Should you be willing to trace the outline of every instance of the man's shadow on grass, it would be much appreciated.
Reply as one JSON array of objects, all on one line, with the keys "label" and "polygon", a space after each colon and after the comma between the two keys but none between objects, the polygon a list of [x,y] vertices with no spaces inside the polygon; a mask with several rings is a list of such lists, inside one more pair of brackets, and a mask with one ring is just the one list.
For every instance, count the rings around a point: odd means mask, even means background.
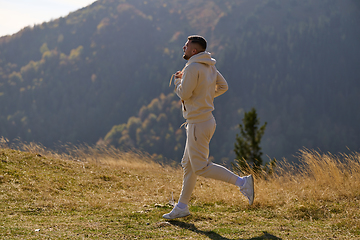
[{"label": "man's shadow on grass", "polygon": [[258,240],[269,239],[276,240],[280,240],[282,239],[270,234],[265,231],[261,236],[248,239],[241,239],[235,238],[237,239],[231,239],[224,237],[213,231],[203,231],[198,229],[195,225],[191,223],[187,223],[175,220],[173,220],[169,221],[170,224],[176,226],[195,232],[195,233],[204,235],[211,239],[216,240]]}]

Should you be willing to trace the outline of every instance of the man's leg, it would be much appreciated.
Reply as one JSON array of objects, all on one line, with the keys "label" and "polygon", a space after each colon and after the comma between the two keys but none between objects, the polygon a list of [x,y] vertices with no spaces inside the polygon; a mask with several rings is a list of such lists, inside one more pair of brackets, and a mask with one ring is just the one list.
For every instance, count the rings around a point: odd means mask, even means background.
[{"label": "man's leg", "polygon": [[[190,200],[192,192],[196,184],[197,176],[193,171],[190,163],[188,151],[188,136],[187,138],[184,153],[181,164],[182,164],[183,169],[184,173],[183,178],[183,182],[182,189],[178,203],[176,204],[171,212],[163,215],[163,218],[169,219],[173,219],[188,216],[190,213],[188,207],[188,203]],[[186,127],[187,131],[187,137],[188,135],[188,127]]]},{"label": "man's leg", "polygon": [[209,144],[212,137],[215,131],[216,127],[216,123],[214,118],[205,122],[194,124],[188,124],[188,138],[187,145],[188,153],[192,167],[192,169],[196,175],[223,181],[235,185],[237,180],[239,177],[224,167],[217,164],[212,163],[208,161],[209,153]]},{"label": "man's leg", "polygon": [[183,178],[183,182],[182,189],[179,200],[179,203],[187,205],[190,200],[191,196],[192,193],[196,184],[197,176],[193,171],[190,162],[188,152],[188,141],[186,141],[186,144],[183,158],[181,163],[183,168],[184,173]]},{"label": "man's leg", "polygon": [[[191,195],[196,183],[197,175],[230,183],[239,186],[241,191],[249,200],[250,206],[252,203],[254,198],[253,183],[252,175],[244,178],[238,176],[224,167],[210,162],[208,161],[209,151],[209,143],[215,131],[216,125],[215,119],[213,119],[203,123],[193,124],[187,124],[187,138],[182,164],[184,172],[183,186],[179,201],[170,213],[162,215],[165,219],[173,219],[188,216],[190,213],[187,205],[190,199]],[[241,188],[245,186],[246,194]],[[248,177],[249,181],[246,180]]]},{"label": "man's leg", "polygon": [[249,201],[250,206],[253,202],[254,198],[254,181],[251,175],[244,177],[238,176],[226,168],[217,164],[212,163],[208,161],[209,151],[209,144],[212,137],[214,133],[216,126],[215,118],[206,122],[194,124],[189,124],[188,129],[188,134],[187,149],[192,167],[193,172],[197,175],[222,181],[230,183],[239,187],[241,192]]}]

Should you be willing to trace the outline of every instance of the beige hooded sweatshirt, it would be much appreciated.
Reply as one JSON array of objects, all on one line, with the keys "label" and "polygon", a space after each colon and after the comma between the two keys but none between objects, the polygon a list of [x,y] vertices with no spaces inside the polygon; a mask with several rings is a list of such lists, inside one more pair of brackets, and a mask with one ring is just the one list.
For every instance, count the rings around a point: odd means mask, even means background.
[{"label": "beige hooded sweatshirt", "polygon": [[213,117],[212,112],[214,109],[214,98],[224,93],[228,90],[228,85],[225,79],[215,67],[216,60],[212,58],[210,52],[201,52],[191,57],[186,64],[183,70],[183,75],[181,79],[179,78],[175,79],[175,93],[181,98],[183,106],[183,116],[187,121],[189,123],[197,123],[209,120]]}]

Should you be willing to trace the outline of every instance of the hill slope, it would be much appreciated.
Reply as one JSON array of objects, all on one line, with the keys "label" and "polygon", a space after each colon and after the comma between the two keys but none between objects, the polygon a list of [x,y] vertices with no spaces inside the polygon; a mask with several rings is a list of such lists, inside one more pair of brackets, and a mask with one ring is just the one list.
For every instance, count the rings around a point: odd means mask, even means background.
[{"label": "hill slope", "polygon": [[[360,96],[359,75],[360,55],[359,4],[350,0],[340,1],[326,0],[314,1],[278,0],[248,1],[232,1],[214,0],[208,1],[152,0],[146,1],[100,0],[63,18],[24,29],[15,35],[0,38],[0,135],[10,139],[19,137],[23,140],[40,142],[46,146],[53,146],[59,141],[66,142],[95,144],[101,137],[118,147],[133,147],[176,160],[180,160],[184,134],[175,134],[182,119],[180,110],[170,109],[157,114],[157,108],[151,109],[151,103],[163,94],[168,98],[173,89],[168,87],[168,80],[172,73],[184,66],[181,49],[188,35],[196,33],[202,34],[209,40],[209,50],[217,60],[217,66],[229,82],[230,91],[216,100],[215,113],[218,125],[211,147],[215,161],[231,161],[234,156],[232,149],[243,113],[253,107],[257,108],[261,122],[269,122],[263,141],[263,153],[278,158],[291,156],[302,147],[319,148],[323,151],[344,152],[348,146],[351,150],[358,150],[360,141],[359,108]],[[170,145],[165,151],[160,140],[167,137]],[[147,115],[139,116],[143,107],[148,110]],[[146,120],[153,121],[155,114],[156,121],[152,124],[145,124]],[[137,124],[130,124],[138,117]],[[124,124],[134,128],[127,129]]]},{"label": "hill slope", "polygon": [[21,146],[26,152],[5,148],[0,148],[0,189],[1,193],[0,212],[2,223],[0,234],[1,238],[13,239],[84,238],[111,239],[126,239],[130,238],[147,239],[176,239],[180,237],[202,239],[297,239],[301,238],[322,239],[326,238],[353,239],[360,236],[359,208],[360,158],[358,153],[338,158],[330,155],[323,155],[310,151],[303,151],[301,174],[291,173],[291,165],[283,168],[276,177],[266,180],[256,179],[256,199],[253,207],[248,207],[245,198],[240,195],[236,187],[200,177],[191,200],[191,216],[177,221],[166,222],[160,217],[172,208],[167,204],[173,194],[176,201],[181,189],[182,169],[162,166],[149,160],[144,156],[120,152],[114,149],[73,148],[71,155],[59,155],[33,144]]}]

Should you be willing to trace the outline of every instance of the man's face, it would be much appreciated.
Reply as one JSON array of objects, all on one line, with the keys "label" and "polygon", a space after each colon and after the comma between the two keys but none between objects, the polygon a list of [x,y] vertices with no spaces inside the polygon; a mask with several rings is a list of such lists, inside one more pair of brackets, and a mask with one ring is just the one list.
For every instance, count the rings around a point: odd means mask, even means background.
[{"label": "man's face", "polygon": [[183,47],[183,51],[184,51],[183,57],[185,60],[189,60],[192,56],[196,54],[196,49],[194,48],[194,44],[190,41],[188,40]]}]

